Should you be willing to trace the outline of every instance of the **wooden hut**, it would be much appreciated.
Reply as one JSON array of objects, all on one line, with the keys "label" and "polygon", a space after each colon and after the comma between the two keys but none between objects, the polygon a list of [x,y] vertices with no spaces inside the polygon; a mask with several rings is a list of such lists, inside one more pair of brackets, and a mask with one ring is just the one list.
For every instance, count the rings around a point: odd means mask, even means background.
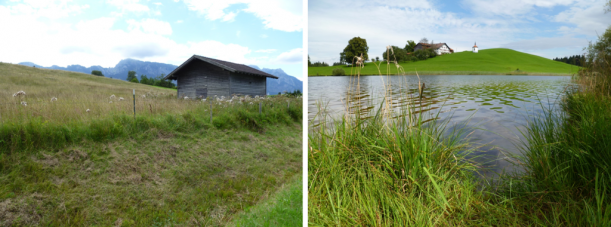
[{"label": "wooden hut", "polygon": [[177,97],[182,98],[187,97],[192,98],[222,96],[228,97],[232,95],[248,95],[252,96],[261,95],[266,95],[266,79],[269,78],[279,79],[277,77],[245,65],[204,57],[198,55],[194,55],[167,75],[164,79],[177,80]]}]

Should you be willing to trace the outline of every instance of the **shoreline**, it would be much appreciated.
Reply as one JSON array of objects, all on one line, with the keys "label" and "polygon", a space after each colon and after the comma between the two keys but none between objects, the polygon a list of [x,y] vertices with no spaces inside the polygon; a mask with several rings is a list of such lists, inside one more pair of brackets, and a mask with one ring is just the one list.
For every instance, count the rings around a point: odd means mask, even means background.
[{"label": "shoreline", "polygon": [[[422,72],[418,72],[418,75],[426,76],[429,75],[501,75],[524,76],[571,76],[575,74],[567,73],[550,73],[528,72],[509,72],[503,73],[497,72],[475,71],[426,71]],[[406,72],[401,75],[394,74],[390,76],[415,75],[416,75],[416,72]],[[320,77],[333,76],[335,75],[308,75],[308,77]],[[379,74],[362,74],[359,76],[379,76]],[[346,76],[351,76],[349,75],[343,75]]]}]

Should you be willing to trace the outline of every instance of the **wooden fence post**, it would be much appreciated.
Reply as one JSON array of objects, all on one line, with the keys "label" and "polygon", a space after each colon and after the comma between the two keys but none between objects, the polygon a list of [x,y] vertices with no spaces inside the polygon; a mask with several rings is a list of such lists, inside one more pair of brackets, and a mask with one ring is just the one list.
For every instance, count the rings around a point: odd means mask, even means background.
[{"label": "wooden fence post", "polygon": [[135,89],[133,89],[133,102],[134,116],[134,121],[136,117],[136,113],[135,98]]},{"label": "wooden fence post", "polygon": [[259,114],[263,113],[262,112],[262,104],[260,101],[259,106]]},{"label": "wooden fence post", "polygon": [[213,118],[212,111],[212,101],[210,101],[210,122],[212,125],[212,116]]}]

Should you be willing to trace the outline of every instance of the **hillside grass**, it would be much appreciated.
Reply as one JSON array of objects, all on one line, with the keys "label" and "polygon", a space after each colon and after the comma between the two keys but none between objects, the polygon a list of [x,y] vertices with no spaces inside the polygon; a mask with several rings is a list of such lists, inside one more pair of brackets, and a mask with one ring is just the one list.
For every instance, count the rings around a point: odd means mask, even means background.
[{"label": "hillside grass", "polygon": [[[460,52],[444,55],[421,61],[399,63],[407,75],[415,75],[416,71],[421,75],[571,75],[577,72],[579,68],[562,62],[555,61],[542,57],[504,48],[496,48],[481,50],[477,54],[470,51]],[[331,66],[327,67],[308,67],[308,76],[327,75],[331,75],[334,68],[343,68],[348,76],[352,70],[352,75],[356,75],[355,70],[350,66]],[[360,75],[387,75],[386,67],[380,67],[380,72],[373,62],[365,63],[365,67],[360,71]],[[394,65],[391,74],[397,74]]]},{"label": "hillside grass", "polygon": [[[252,98],[242,104],[224,101],[207,101],[176,99],[175,91],[80,73],[35,68],[1,63],[0,68],[0,226],[111,226],[225,225],[232,222],[235,215],[269,197],[301,172],[301,119],[302,113],[301,98],[283,96],[261,99]],[[136,118],[133,114],[132,89],[136,89]],[[24,90],[27,95],[13,97],[14,92]],[[259,102],[263,108],[259,115]],[[117,101],[120,96],[126,100]]]}]

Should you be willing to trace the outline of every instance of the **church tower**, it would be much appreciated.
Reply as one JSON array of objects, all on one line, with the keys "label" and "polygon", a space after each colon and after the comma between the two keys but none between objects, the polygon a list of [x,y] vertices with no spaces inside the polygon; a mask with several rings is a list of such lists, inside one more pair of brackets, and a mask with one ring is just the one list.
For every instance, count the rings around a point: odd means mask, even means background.
[{"label": "church tower", "polygon": [[476,44],[477,43],[475,43],[472,49],[473,53],[478,53],[478,48]]}]

